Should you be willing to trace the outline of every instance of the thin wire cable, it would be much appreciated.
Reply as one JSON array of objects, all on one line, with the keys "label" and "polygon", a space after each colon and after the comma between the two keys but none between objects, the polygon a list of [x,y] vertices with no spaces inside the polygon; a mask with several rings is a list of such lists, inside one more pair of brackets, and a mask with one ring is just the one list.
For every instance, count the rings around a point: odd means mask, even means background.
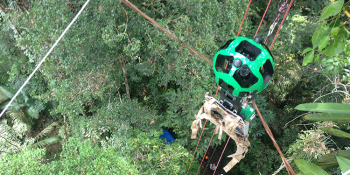
[{"label": "thin wire cable", "polygon": [[3,110],[0,115],[0,119],[2,116],[8,108],[18,95],[23,89],[36,72],[40,67],[46,59],[56,46],[58,43],[69,29],[76,20],[87,5],[88,4],[90,0],[87,0],[85,4],[83,6],[78,13],[67,27],[63,32],[61,35],[50,49],[44,57],[39,63],[32,73],[31,73],[27,79],[24,83],[12,98],[10,101]]},{"label": "thin wire cable", "polygon": [[198,141],[197,145],[192,158],[190,165],[188,169],[187,174],[188,175],[190,168],[192,163],[197,149],[201,139],[203,132],[207,122],[207,119],[204,124],[203,128],[201,132],[201,134]]},{"label": "thin wire cable", "polygon": [[214,175],[215,175],[216,170],[217,170],[222,157],[227,145],[231,138],[229,136],[226,143],[226,144],[223,150],[218,162],[216,166],[216,168],[213,174]]},{"label": "thin wire cable", "polygon": [[269,2],[267,6],[267,8],[266,8],[261,20],[257,30],[254,37],[255,39],[256,35],[257,35],[262,23],[267,12],[271,2],[271,0],[269,0]]},{"label": "thin wire cable", "polygon": [[218,145],[216,145],[212,154],[210,158],[209,159],[208,163],[205,168],[202,174],[203,175],[207,169],[208,166],[210,161],[215,153],[216,149]]},{"label": "thin wire cable", "polygon": [[274,145],[281,157],[283,162],[284,162],[285,165],[288,173],[290,174],[288,175],[295,175],[294,171],[293,170],[288,162],[284,156],[273,135],[270,129],[265,121],[262,116],[256,104],[254,99],[252,99],[252,103],[258,114],[267,133],[271,139]]},{"label": "thin wire cable", "polygon": [[274,44],[280,30],[282,26],[289,11],[293,2],[293,0],[291,0],[291,1],[288,7],[286,12],[285,13],[284,17],[280,25],[276,34],[272,43],[270,47],[270,51],[271,50]]},{"label": "thin wire cable", "polygon": [[239,30],[237,34],[237,38],[238,37],[244,22],[245,18],[250,7],[251,1],[253,0],[250,0],[247,8],[243,19],[240,26]]},{"label": "thin wire cable", "polygon": [[197,175],[200,169],[206,155],[209,147],[213,138],[214,134],[215,134],[215,130],[218,128],[216,127],[213,133],[209,143],[207,147],[206,152],[205,152],[200,165],[197,171],[196,175]]}]

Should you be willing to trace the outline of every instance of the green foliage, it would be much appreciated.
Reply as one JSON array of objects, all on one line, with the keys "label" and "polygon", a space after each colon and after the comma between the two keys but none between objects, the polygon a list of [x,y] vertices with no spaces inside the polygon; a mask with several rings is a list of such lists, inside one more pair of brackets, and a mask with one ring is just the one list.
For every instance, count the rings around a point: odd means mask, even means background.
[{"label": "green foliage", "polygon": [[304,119],[312,121],[341,121],[350,122],[350,118],[349,114],[345,114],[331,113],[316,113],[314,114],[309,114],[304,116]]},{"label": "green foliage", "polygon": [[27,149],[23,149],[20,153],[16,154],[5,154],[1,156],[0,157],[0,170],[2,173],[9,174],[32,174],[34,175],[41,174],[40,171],[43,167],[42,162],[42,155],[44,154],[44,150],[42,149],[37,149],[33,150]]},{"label": "green foliage", "polygon": [[339,164],[339,166],[342,172],[344,173],[350,170],[350,160],[340,156],[336,156],[337,160]]},{"label": "green foliage", "polygon": [[338,163],[336,159],[336,156],[340,156],[345,158],[350,159],[350,151],[348,150],[336,150],[334,154],[334,152],[329,153],[325,155],[324,155],[318,159],[317,160],[317,165],[326,170],[330,170],[328,169],[336,167],[338,166]]},{"label": "green foliage", "polygon": [[305,104],[301,104],[295,107],[295,109],[303,111],[319,112],[337,113],[350,114],[350,106],[349,104],[333,103],[307,103]]},{"label": "green foliage", "polygon": [[[347,42],[349,38],[350,33],[346,27],[346,23],[342,19],[342,10],[347,9],[349,4],[344,4],[344,0],[337,0],[329,4],[323,9],[319,19],[319,24],[314,33],[312,37],[312,42],[313,48],[308,47],[303,51],[302,55],[308,53],[303,60],[303,66],[304,66],[312,62],[315,57],[315,62],[318,62],[321,57],[322,66],[326,68],[327,72],[336,73],[344,71],[344,67],[348,65],[347,52],[345,52],[347,47],[348,47]],[[345,78],[349,78],[348,74]],[[318,50],[315,49],[318,47]]]},{"label": "green foliage", "polygon": [[328,173],[321,168],[314,164],[310,162],[300,159],[296,159],[295,162],[297,166],[304,174],[313,175],[329,175]]}]

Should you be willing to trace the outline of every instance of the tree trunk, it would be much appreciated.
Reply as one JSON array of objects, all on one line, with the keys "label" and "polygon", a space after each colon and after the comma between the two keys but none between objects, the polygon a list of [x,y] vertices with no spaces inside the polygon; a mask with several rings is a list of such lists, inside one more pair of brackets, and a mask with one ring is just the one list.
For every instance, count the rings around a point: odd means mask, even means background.
[{"label": "tree trunk", "polygon": [[127,70],[125,64],[123,64],[122,67],[123,73],[125,80],[125,82],[126,92],[130,100],[131,98],[129,88],[127,76]]}]

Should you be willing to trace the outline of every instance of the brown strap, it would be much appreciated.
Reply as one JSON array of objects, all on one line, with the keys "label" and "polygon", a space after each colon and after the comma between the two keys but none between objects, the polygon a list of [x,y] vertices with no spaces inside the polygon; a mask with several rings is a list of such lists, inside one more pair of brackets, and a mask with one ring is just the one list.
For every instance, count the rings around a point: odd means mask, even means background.
[{"label": "brown strap", "polygon": [[285,165],[287,170],[290,175],[295,175],[294,171],[293,170],[284,156],[276,141],[275,140],[273,135],[270,129],[264,120],[254,100],[252,98],[252,102],[259,116],[266,131],[270,137],[273,143],[280,155]]},{"label": "brown strap", "polygon": [[181,40],[173,34],[168,30],[161,26],[161,25],[151,18],[144,13],[134,5],[127,0],[121,0],[124,4],[128,6],[135,11],[140,14],[145,18],[155,25],[156,26],[161,30],[177,41],[184,46],[194,53],[207,62],[211,65],[213,64],[212,61],[207,58]]}]

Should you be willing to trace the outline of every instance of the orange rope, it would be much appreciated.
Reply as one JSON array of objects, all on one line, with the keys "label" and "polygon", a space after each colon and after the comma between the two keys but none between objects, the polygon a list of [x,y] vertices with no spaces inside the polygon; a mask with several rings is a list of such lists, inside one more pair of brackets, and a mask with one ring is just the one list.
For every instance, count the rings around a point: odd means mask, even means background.
[{"label": "orange rope", "polygon": [[198,141],[197,145],[192,158],[190,165],[188,169],[187,174],[188,175],[190,168],[192,163],[197,149],[201,138],[205,127],[207,122],[207,119],[204,124],[203,128],[201,132],[201,134]]},{"label": "orange rope", "polygon": [[291,1],[288,7],[286,12],[285,13],[284,17],[280,25],[276,34],[272,43],[270,47],[270,49],[271,51],[274,44],[279,32],[281,28],[288,13],[293,2],[293,0],[291,0]]},{"label": "orange rope", "polygon": [[271,0],[269,0],[269,2],[265,11],[259,25],[254,37],[255,38],[259,30],[264,18],[269,7],[271,2]]},{"label": "orange rope", "polygon": [[208,145],[205,153],[203,157],[200,165],[197,171],[196,175],[197,175],[200,169],[204,159],[206,155],[211,142],[215,133],[216,127],[212,135],[212,136]]},{"label": "orange rope", "polygon": [[250,0],[247,8],[243,19],[240,26],[239,30],[237,34],[237,38],[239,35],[240,31],[242,27],[246,16],[250,6],[252,0]]},{"label": "orange rope", "polygon": [[253,105],[257,112],[262,122],[263,126],[271,139],[273,143],[280,155],[285,165],[287,170],[290,175],[295,175],[294,171],[293,170],[284,156],[276,141],[275,140],[273,135],[270,129],[264,120],[253,98],[252,101]]},{"label": "orange rope", "polygon": [[230,139],[230,137],[228,137],[226,144],[223,150],[218,162],[216,166],[216,168],[213,174],[214,175],[215,175],[215,173],[221,160],[223,154]]}]

